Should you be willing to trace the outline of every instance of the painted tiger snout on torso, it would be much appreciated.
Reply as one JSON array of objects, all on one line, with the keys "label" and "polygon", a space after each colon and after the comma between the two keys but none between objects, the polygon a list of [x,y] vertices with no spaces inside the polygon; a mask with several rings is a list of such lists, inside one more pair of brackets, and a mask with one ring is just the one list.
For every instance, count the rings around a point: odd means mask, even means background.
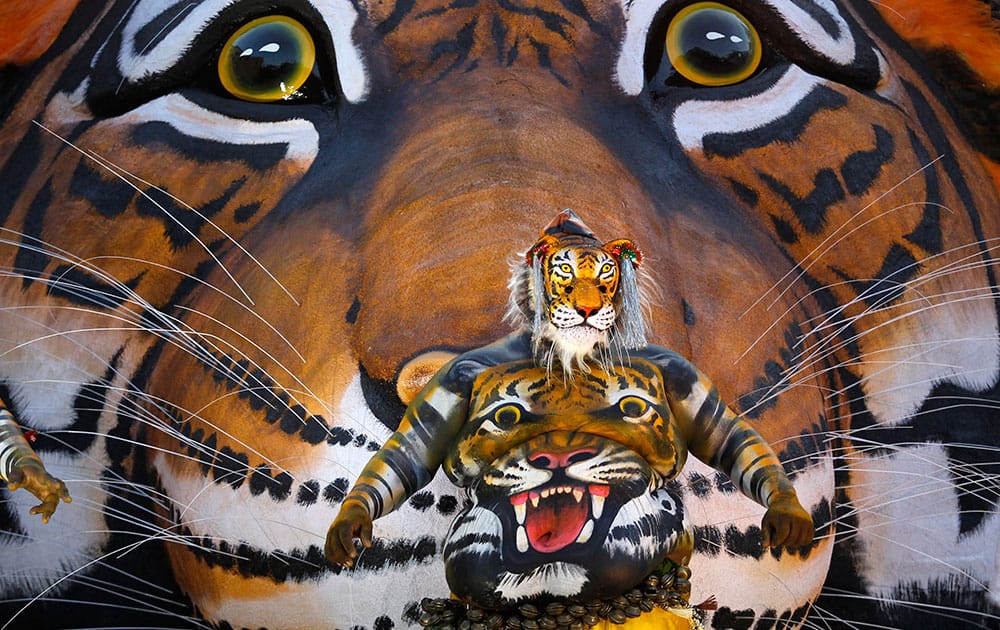
[{"label": "painted tiger snout on torso", "polygon": [[[632,501],[649,500],[683,457],[655,459],[646,446],[673,444],[659,387],[635,363],[619,398],[557,417],[547,406],[558,393],[498,379],[493,389],[500,408],[479,400],[476,430],[458,449],[453,468],[479,466],[473,501],[497,503],[496,538],[445,549],[465,518],[485,518],[441,476],[376,525],[374,543],[348,572],[323,561],[323,535],[363,465],[397,429],[405,407],[396,391],[405,368],[428,351],[464,352],[503,336],[509,261],[555,212],[571,207],[603,234],[630,235],[644,248],[643,268],[658,288],[649,308],[650,341],[674,349],[709,375],[725,397],[772,443],[818,528],[815,544],[795,554],[760,549],[760,509],[693,457],[674,482],[696,535],[692,601],[717,595],[716,628],[806,624],[886,623],[884,602],[914,600],[891,614],[950,614],[990,624],[997,616],[996,417],[998,362],[995,252],[1000,201],[987,169],[919,60],[874,8],[899,1],[772,0],[702,3],[683,0],[385,0],[111,0],[81,3],[50,51],[35,65],[1,74],[0,117],[0,396],[21,425],[39,432],[36,449],[75,497],[45,526],[27,519],[28,501],[14,492],[0,514],[13,570],[0,572],[7,619],[40,593],[13,622],[35,627],[107,626],[362,627],[386,630],[416,623],[422,596],[448,596],[441,556],[503,547],[524,560],[572,551],[591,523],[595,556],[646,545],[614,536]],[[613,335],[622,310],[600,292],[611,283],[598,253],[548,277],[553,320]],[[287,43],[311,52],[290,64],[304,83],[268,102],[241,73]],[[297,23],[293,38],[240,42],[240,29],[274,13]],[[616,485],[582,460],[593,448],[636,472]],[[569,560],[550,569],[554,582],[586,588]],[[580,532],[553,539],[544,523],[565,513]],[[690,53],[692,38],[716,47],[707,66]],[[0,49],[20,34],[1,23]],[[60,3],[27,3],[26,16]],[[596,366],[573,387],[606,375]]]}]

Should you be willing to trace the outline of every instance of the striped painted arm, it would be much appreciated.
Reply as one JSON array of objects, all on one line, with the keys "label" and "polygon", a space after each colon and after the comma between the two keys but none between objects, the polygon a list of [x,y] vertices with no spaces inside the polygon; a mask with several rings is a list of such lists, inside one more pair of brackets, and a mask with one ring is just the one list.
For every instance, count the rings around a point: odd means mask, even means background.
[{"label": "striped painted arm", "polygon": [[690,445],[691,451],[700,459],[721,472],[728,475],[732,481],[745,495],[766,507],[771,505],[772,498],[781,495],[794,497],[795,491],[775,453],[764,439],[749,423],[726,406],[715,387],[708,389],[703,401],[693,419],[693,429],[695,438]]},{"label": "striped painted arm", "polygon": [[5,481],[9,481],[15,466],[22,465],[32,459],[39,467],[43,466],[41,460],[28,443],[16,421],[8,409],[0,407],[0,477]]},{"label": "striped painted arm", "polygon": [[409,404],[399,428],[367,464],[344,501],[344,508],[350,503],[362,504],[373,520],[390,512],[431,481],[467,417],[471,382],[458,366],[456,360],[442,368]]}]

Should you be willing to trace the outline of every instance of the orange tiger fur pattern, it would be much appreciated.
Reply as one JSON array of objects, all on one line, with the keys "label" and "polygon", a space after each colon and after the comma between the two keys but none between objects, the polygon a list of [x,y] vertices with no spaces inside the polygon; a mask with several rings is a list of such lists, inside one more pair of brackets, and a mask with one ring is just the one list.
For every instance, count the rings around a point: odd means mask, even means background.
[{"label": "orange tiger fur pattern", "polygon": [[815,543],[802,551],[763,550],[759,525],[763,511],[717,472],[690,459],[675,486],[695,535],[692,601],[718,597],[706,628],[843,627],[995,627],[1000,619],[999,376],[997,249],[1000,224],[996,3],[974,0],[923,3],[906,0],[385,0],[121,0],[37,3],[14,0],[0,10],[0,400],[21,427],[38,432],[34,449],[74,498],[43,525],[27,492],[4,492],[0,627],[403,628],[417,623],[420,598],[448,596],[441,559],[444,537],[465,500],[441,475],[376,524],[373,540],[350,573],[324,560],[323,535],[364,465],[399,426],[408,393],[434,371],[429,352],[459,354],[503,336],[509,260],[556,211],[571,207],[604,234],[629,234],[643,245],[643,267],[657,287],[648,312],[649,340],[691,360],[773,448],[817,527]]}]

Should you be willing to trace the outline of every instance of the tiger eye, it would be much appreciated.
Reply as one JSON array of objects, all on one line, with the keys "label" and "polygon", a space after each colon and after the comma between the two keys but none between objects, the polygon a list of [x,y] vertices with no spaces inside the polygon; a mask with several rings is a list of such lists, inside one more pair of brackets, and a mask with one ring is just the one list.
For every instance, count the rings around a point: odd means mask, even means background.
[{"label": "tiger eye", "polygon": [[721,86],[734,84],[749,78],[759,66],[762,54],[762,48],[759,36],[755,28],[743,15],[729,7],[715,2],[699,2],[684,8],[674,16],[668,27],[666,37],[666,52],[671,63],[678,73],[695,84],[706,86]]},{"label": "tiger eye", "polygon": [[252,102],[272,102],[294,98],[313,72],[316,56],[315,45],[309,32],[298,20],[285,16],[269,16],[252,20],[236,31],[224,45],[218,61],[218,75],[223,87],[235,97]]},{"label": "tiger eye", "polygon": [[521,413],[519,407],[512,405],[505,405],[497,410],[494,415],[494,421],[499,427],[505,430],[511,428],[514,424],[520,420]]},{"label": "tiger eye", "polygon": [[635,418],[641,416],[648,409],[648,403],[643,399],[633,396],[627,396],[619,401],[618,406],[623,416]]}]

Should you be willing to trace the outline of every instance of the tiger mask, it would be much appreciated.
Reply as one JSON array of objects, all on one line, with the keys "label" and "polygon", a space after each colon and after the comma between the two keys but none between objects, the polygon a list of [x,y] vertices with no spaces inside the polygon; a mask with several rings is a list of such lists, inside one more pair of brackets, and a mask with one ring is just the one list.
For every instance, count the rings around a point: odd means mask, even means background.
[{"label": "tiger mask", "polygon": [[642,298],[635,271],[642,262],[642,253],[630,239],[617,239],[601,245],[591,231],[573,211],[567,209],[555,217],[538,240],[524,256],[524,264],[515,261],[509,287],[511,291],[508,319],[516,324],[530,324],[537,358],[550,369],[555,361],[561,364],[565,378],[572,378],[574,369],[589,370],[587,359],[594,359],[603,364],[600,355],[621,357],[623,352],[643,346],[646,341],[646,325],[641,308]]}]

